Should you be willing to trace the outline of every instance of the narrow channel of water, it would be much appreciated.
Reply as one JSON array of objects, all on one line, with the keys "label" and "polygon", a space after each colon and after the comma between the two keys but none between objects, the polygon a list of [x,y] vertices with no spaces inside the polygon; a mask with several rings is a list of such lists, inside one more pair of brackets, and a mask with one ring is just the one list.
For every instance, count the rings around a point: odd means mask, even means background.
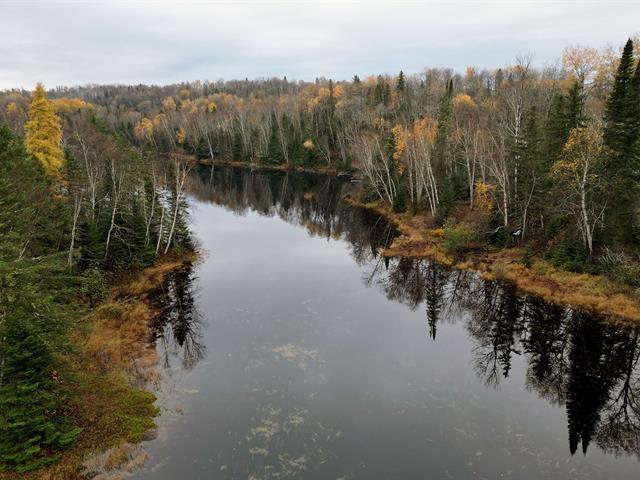
[{"label": "narrow channel of water", "polygon": [[157,439],[144,443],[152,458],[135,479],[497,479],[636,479],[640,477],[640,349],[637,328],[619,325],[520,295],[507,285],[479,280],[474,274],[447,269],[426,260],[380,258],[377,252],[393,238],[394,230],[382,218],[344,205],[338,199],[350,186],[348,182],[323,176],[258,172],[229,168],[200,168],[191,185],[192,229],[207,254],[203,261],[174,273],[157,295],[156,344],[172,386]]}]

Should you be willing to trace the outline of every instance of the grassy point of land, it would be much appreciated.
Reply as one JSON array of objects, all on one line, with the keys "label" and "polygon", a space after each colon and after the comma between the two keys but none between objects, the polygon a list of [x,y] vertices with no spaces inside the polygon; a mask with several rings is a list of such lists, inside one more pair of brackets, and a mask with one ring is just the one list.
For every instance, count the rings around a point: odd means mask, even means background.
[{"label": "grassy point of land", "polygon": [[[85,478],[81,469],[83,465],[94,473],[113,471],[131,471],[144,463],[147,455],[142,449],[133,445],[141,441],[155,426],[154,418],[160,412],[155,405],[155,394],[141,389],[160,383],[162,378],[156,367],[157,359],[155,348],[150,342],[150,320],[155,316],[148,295],[163,282],[168,273],[198,259],[196,252],[164,256],[152,266],[124,280],[111,289],[106,299],[83,318],[71,336],[75,352],[64,355],[69,368],[68,380],[74,392],[68,414],[83,430],[77,441],[68,449],[62,452],[61,460],[54,465],[27,473],[0,473],[1,480],[31,479],[45,480],[64,479],[72,480]],[[92,453],[96,457],[88,464],[87,459]]]},{"label": "grassy point of land", "polygon": [[489,251],[479,248],[457,256],[452,255],[445,250],[441,229],[433,229],[429,228],[425,217],[402,213],[393,213],[390,208],[379,201],[362,204],[348,194],[344,199],[348,204],[373,211],[383,216],[393,223],[400,233],[390,246],[380,253],[385,257],[401,257],[428,258],[442,264],[456,268],[477,271],[484,280],[506,280],[512,282],[524,293],[540,296],[546,300],[558,304],[563,304],[612,316],[625,321],[640,322],[640,294],[631,287],[616,283],[603,276],[571,272],[558,269],[549,261],[539,256],[533,256],[530,269],[521,263],[525,249],[518,247],[507,248],[496,251]]}]

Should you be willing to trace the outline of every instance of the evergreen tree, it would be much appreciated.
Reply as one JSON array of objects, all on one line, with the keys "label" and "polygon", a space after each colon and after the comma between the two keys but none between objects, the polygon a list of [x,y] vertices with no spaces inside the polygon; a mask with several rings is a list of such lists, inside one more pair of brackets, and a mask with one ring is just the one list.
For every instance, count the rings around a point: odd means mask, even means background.
[{"label": "evergreen tree", "polygon": [[497,91],[500,87],[502,83],[504,80],[504,75],[503,71],[500,67],[496,72],[494,82],[494,91]]},{"label": "evergreen tree", "polygon": [[404,93],[405,89],[405,78],[402,69],[399,73],[399,74],[396,86],[396,92],[401,93],[399,94]]},{"label": "evergreen tree", "polygon": [[444,160],[449,151],[449,134],[452,126],[453,118],[453,81],[449,80],[446,90],[440,102],[438,113],[437,112],[438,129],[435,141],[435,151],[436,155],[440,160]]},{"label": "evergreen tree", "polygon": [[67,427],[55,413],[60,407],[60,400],[52,390],[52,381],[50,373],[52,365],[51,353],[43,339],[29,323],[27,313],[31,310],[30,305],[16,305],[17,302],[24,302],[25,298],[9,301],[14,308],[11,314],[5,320],[7,324],[2,333],[2,345],[4,352],[3,363],[0,369],[0,448],[0,471],[3,466],[16,469],[19,473],[31,470],[56,461],[58,456],[51,454],[51,450],[61,449],[73,442],[80,432],[79,428]]},{"label": "evergreen tree", "polygon": [[610,195],[607,204],[607,222],[609,229],[609,236],[612,240],[632,245],[639,235],[637,215],[640,174],[640,163],[638,157],[638,110],[636,85],[639,81],[634,77],[633,42],[629,39],[625,46],[615,78],[613,90],[608,100],[605,118],[604,143],[610,150],[606,167],[606,172]]},{"label": "evergreen tree", "polygon": [[279,164],[283,162],[283,156],[279,138],[278,137],[276,120],[274,115],[272,115],[271,124],[271,128],[265,160],[270,163]]},{"label": "evergreen tree", "polygon": [[583,114],[584,100],[583,85],[581,81],[576,80],[568,93],[566,100],[565,122],[564,123],[566,135],[567,139],[571,129],[583,127],[586,121]]},{"label": "evergreen tree", "polygon": [[568,131],[566,117],[566,98],[562,93],[558,92],[553,97],[546,124],[546,144],[545,151],[546,155],[545,164],[548,169],[559,157],[568,137]]}]

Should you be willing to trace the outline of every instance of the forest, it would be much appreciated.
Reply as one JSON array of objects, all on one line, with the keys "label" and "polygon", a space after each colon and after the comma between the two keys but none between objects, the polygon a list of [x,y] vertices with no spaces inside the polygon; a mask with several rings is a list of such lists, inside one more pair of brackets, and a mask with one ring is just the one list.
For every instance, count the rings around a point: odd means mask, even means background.
[{"label": "forest", "polygon": [[[162,86],[132,85],[88,85],[47,90],[39,83],[34,92],[16,89],[0,92],[0,452],[0,469],[26,472],[56,461],[61,451],[80,439],[89,422],[79,421],[78,392],[95,387],[87,377],[77,339],[87,328],[80,319],[107,300],[110,287],[165,258],[195,249],[187,226],[186,190],[191,169],[198,163],[230,163],[348,174],[358,186],[359,202],[377,202],[396,213],[424,219],[429,228],[441,233],[450,252],[459,253],[480,248],[500,249],[518,244],[525,250],[521,262],[528,267],[536,256],[547,259],[560,269],[604,276],[637,292],[640,284],[640,42],[629,39],[621,50],[567,47],[559,64],[535,69],[532,57],[520,56],[513,64],[492,71],[469,67],[464,73],[434,68],[415,74],[380,75],[343,81],[319,78],[312,82],[279,79],[200,81]],[[126,385],[127,394],[138,399],[136,388]]]},{"label": "forest", "polygon": [[[151,159],[108,126],[80,101],[54,102],[47,100],[43,86],[39,84],[32,96],[20,137],[6,125],[0,126],[0,370],[0,470],[28,471],[56,462],[61,452],[84,434],[84,448],[103,441],[112,442],[139,437],[153,423],[146,417],[154,412],[153,396],[136,389],[89,353],[82,340],[100,328],[82,321],[90,310],[105,306],[110,287],[165,256],[193,249],[185,221],[186,207],[181,188],[186,172],[183,161]],[[106,401],[111,407],[96,415],[86,403],[91,396],[95,402]]]},{"label": "forest", "polygon": [[[202,160],[242,162],[352,173],[363,180],[366,200],[379,199],[395,211],[427,214],[436,226],[445,226],[464,248],[483,241],[503,246],[514,232],[535,251],[545,251],[560,266],[574,271],[609,272],[621,281],[633,283],[637,276],[637,248],[639,237],[638,197],[640,142],[640,72],[637,67],[639,50],[630,38],[619,55],[613,48],[566,47],[559,64],[536,70],[529,56],[518,57],[512,65],[492,71],[468,68],[464,75],[447,69],[428,69],[417,75],[381,75],[342,81],[319,78],[314,82],[290,82],[286,79],[198,82],[164,86],[90,86],[57,88],[49,94],[71,112],[79,98],[99,121],[136,147],[162,153],[183,152]],[[24,132],[30,98],[27,92],[13,91],[4,93],[0,100],[4,120],[18,136]]]}]

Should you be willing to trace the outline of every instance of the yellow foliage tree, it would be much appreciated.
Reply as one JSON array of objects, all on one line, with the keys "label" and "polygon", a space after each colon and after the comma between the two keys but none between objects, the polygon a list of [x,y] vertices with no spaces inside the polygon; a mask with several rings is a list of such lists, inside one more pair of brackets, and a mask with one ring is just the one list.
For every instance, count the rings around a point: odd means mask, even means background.
[{"label": "yellow foliage tree", "polygon": [[174,99],[170,96],[167,96],[162,102],[163,108],[168,111],[171,112],[176,110],[176,103]]},{"label": "yellow foliage tree", "polygon": [[18,108],[17,104],[14,102],[10,102],[6,107],[6,109],[5,110],[7,115],[12,115],[17,114],[19,109]]},{"label": "yellow foliage tree", "polygon": [[29,119],[25,127],[26,134],[25,143],[27,152],[35,157],[41,164],[47,176],[53,179],[62,180],[62,168],[64,164],[64,155],[60,145],[62,137],[60,118],[56,115],[54,105],[46,97],[43,85],[38,83],[34,92],[29,111]]},{"label": "yellow foliage tree", "polygon": [[477,106],[473,99],[469,95],[461,93],[454,97],[453,102],[454,108],[458,109],[465,108],[473,109],[477,107]]},{"label": "yellow foliage tree", "polygon": [[392,156],[394,161],[399,162],[402,158],[404,151],[406,147],[407,137],[407,133],[403,126],[398,124],[392,128],[392,133],[394,140],[395,147]]},{"label": "yellow foliage tree", "polygon": [[147,117],[141,119],[137,125],[135,126],[134,131],[135,136],[139,139],[150,139],[153,134],[154,128],[153,122]]},{"label": "yellow foliage tree", "polygon": [[483,213],[488,214],[491,212],[493,205],[492,197],[492,193],[494,189],[494,186],[484,182],[480,181],[476,181],[474,189],[474,199],[473,203],[476,207],[476,211],[481,214]]},{"label": "yellow foliage tree", "polygon": [[179,128],[176,133],[176,142],[179,144],[183,144],[186,138],[186,134],[184,130],[185,129]]},{"label": "yellow foliage tree", "polygon": [[61,113],[69,113],[81,110],[87,107],[87,103],[79,98],[70,98],[65,97],[57,99],[51,101],[54,107],[56,112]]}]

